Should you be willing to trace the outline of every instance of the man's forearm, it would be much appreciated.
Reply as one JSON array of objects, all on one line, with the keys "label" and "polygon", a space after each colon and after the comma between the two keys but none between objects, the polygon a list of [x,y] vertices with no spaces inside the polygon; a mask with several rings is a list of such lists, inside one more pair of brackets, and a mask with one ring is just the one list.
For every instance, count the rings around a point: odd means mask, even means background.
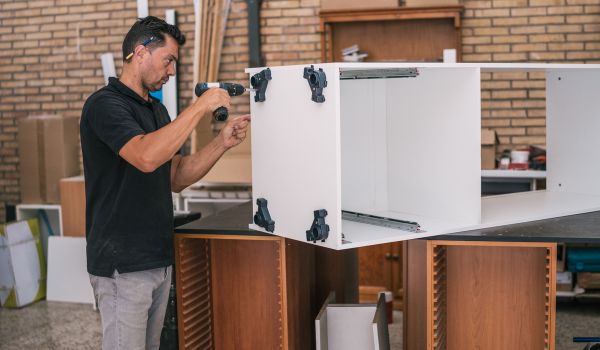
[{"label": "man's forearm", "polygon": [[198,181],[207,174],[214,165],[227,149],[219,138],[215,138],[208,144],[198,152],[189,156],[182,157],[175,172],[172,188],[173,192],[178,192]]},{"label": "man's forearm", "polygon": [[141,160],[152,168],[157,168],[172,158],[185,142],[204,113],[205,111],[200,109],[196,106],[192,105],[182,112],[175,120],[164,127],[151,133],[142,136],[139,141],[135,146],[138,150]]}]

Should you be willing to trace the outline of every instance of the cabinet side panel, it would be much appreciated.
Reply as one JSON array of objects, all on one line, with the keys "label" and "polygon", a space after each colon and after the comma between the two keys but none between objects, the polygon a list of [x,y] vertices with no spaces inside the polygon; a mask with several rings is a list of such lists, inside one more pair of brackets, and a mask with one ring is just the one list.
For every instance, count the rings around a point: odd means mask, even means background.
[{"label": "cabinet side panel", "polygon": [[225,240],[212,240],[211,244],[213,300],[214,340],[216,350],[238,349],[236,350],[277,349],[284,348],[282,343],[284,339],[283,328],[281,284],[280,273],[280,241]]},{"label": "cabinet side panel", "polygon": [[547,190],[552,191],[561,191],[575,193],[600,194],[600,186],[597,180],[600,176],[600,159],[596,150],[600,149],[600,100],[596,95],[600,88],[600,69],[570,69],[568,70],[553,70],[546,73],[547,135]]},{"label": "cabinet side panel", "polygon": [[289,350],[307,350],[314,349],[315,345],[315,321],[320,305],[317,305],[315,298],[315,281],[314,246],[291,240],[285,239],[283,244],[285,245],[286,270],[287,300],[288,338],[288,346]]},{"label": "cabinet side panel", "polygon": [[387,80],[387,139],[389,211],[403,212],[467,224],[476,224],[480,222],[481,202],[481,172],[480,128],[481,122],[480,73],[478,68],[419,68],[419,77]]},{"label": "cabinet side panel", "polygon": [[303,78],[303,66],[277,67],[272,70],[272,78],[266,91],[266,102],[251,102],[252,124],[252,154],[253,210],[257,210],[256,198],[265,198],[268,202],[268,209],[271,217],[275,222],[274,234],[293,239],[306,242],[306,231],[311,228],[315,210],[326,209],[328,213],[326,221],[330,228],[329,237],[325,242],[317,241],[315,244],[337,249],[341,244],[340,184],[339,101],[339,72],[335,65],[317,65],[314,69],[323,68],[326,74],[327,86],[322,90],[325,97],[323,104],[311,101],[311,91],[307,79]]},{"label": "cabinet side panel", "polygon": [[179,349],[194,350],[214,350],[213,337],[210,272],[210,258],[209,241],[204,239],[194,239],[184,238],[175,235],[176,261],[176,285]]},{"label": "cabinet side panel", "polygon": [[447,350],[470,349],[545,349],[546,293],[546,266],[547,248],[543,247],[458,246],[447,246],[447,338]]},{"label": "cabinet side panel", "polygon": [[386,102],[386,85],[384,79],[368,79],[366,80],[345,80],[340,82],[340,92],[341,100],[340,109],[341,113],[340,120],[341,125],[342,209],[351,211],[364,212],[383,211],[387,210],[388,195],[387,186]]}]

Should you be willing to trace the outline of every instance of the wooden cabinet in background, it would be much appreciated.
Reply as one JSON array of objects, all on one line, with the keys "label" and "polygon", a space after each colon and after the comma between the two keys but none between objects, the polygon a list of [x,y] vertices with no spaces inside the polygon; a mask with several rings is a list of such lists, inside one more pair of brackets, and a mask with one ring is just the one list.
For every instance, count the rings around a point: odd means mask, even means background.
[{"label": "wooden cabinet in background", "polygon": [[371,62],[376,61],[421,61],[438,62],[442,60],[444,49],[457,49],[457,61],[461,60],[461,14],[463,10],[463,6],[444,6],[446,7],[399,8],[364,10],[320,11],[321,53],[322,62],[342,62],[341,50],[344,48],[357,44],[361,50],[369,55],[365,61]]},{"label": "wooden cabinet in background", "polygon": [[361,303],[377,303],[378,293],[382,291],[391,291],[394,298],[394,309],[398,310],[402,310],[402,296],[403,292],[402,287],[402,242],[382,244],[358,249],[359,263],[359,290]]}]

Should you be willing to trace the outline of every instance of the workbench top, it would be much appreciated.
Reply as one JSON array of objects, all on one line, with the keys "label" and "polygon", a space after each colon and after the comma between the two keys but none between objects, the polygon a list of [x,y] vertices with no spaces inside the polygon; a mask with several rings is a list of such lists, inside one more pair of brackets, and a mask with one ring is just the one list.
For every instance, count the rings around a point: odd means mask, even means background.
[{"label": "workbench top", "polygon": [[203,217],[199,219],[178,227],[174,229],[174,233],[199,234],[244,235],[263,236],[271,236],[262,232],[251,230],[248,226],[253,220],[252,206],[251,201],[249,201],[209,216]]},{"label": "workbench top", "polygon": [[[492,228],[467,231],[431,237],[428,239],[441,240],[495,241],[546,242],[593,243],[600,243],[600,211],[574,215],[523,223],[496,227]],[[187,233],[208,234],[270,236],[267,234],[249,229],[248,224],[252,222],[252,205],[249,201],[216,214],[196,220],[175,229],[175,233]]]}]

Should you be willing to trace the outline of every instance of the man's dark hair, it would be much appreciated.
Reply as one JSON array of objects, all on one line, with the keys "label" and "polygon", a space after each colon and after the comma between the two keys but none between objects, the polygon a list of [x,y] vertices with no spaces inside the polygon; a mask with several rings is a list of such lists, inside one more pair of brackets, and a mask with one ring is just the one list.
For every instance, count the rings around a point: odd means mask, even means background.
[{"label": "man's dark hair", "polygon": [[125,61],[128,55],[134,51],[135,47],[153,38],[146,46],[150,49],[157,47],[161,47],[165,45],[165,34],[170,35],[181,47],[185,42],[185,35],[174,25],[168,24],[163,20],[153,16],[146,16],[148,17],[138,19],[125,36],[122,47],[123,55],[123,60]]}]

